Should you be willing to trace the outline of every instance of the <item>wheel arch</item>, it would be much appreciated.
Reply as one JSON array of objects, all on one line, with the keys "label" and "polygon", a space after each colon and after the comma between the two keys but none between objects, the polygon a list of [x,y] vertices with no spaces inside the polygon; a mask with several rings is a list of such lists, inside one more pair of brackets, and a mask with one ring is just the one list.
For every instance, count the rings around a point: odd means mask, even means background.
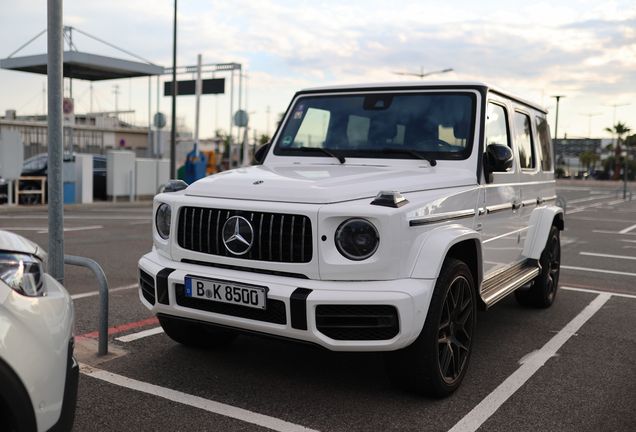
[{"label": "wheel arch", "polygon": [[557,206],[549,206],[551,207],[542,208],[534,210],[530,220],[530,228],[527,239],[524,245],[523,256],[530,259],[539,259],[546,243],[552,226],[556,226],[559,231],[564,230],[564,210]]},{"label": "wheel arch", "polygon": [[420,248],[419,254],[414,266],[411,277],[415,278],[436,279],[439,275],[445,259],[450,256],[463,261],[469,268],[472,274],[475,289],[480,286],[482,278],[482,249],[481,240],[478,232],[460,225],[448,225],[436,229],[430,232]]}]

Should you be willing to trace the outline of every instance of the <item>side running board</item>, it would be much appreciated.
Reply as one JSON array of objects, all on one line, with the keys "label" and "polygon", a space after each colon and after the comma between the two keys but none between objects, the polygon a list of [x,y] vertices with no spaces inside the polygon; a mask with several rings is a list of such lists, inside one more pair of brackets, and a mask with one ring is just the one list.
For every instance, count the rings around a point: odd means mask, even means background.
[{"label": "side running board", "polygon": [[482,289],[480,295],[487,308],[491,306],[518,288],[533,280],[539,274],[541,269],[537,260],[527,260],[484,281],[482,285]]}]

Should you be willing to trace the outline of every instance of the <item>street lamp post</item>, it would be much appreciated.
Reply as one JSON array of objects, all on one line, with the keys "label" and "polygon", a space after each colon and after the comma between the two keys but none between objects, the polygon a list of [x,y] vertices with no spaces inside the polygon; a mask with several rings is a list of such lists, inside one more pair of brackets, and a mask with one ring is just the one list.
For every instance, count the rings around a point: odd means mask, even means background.
[{"label": "street lamp post", "polygon": [[555,135],[554,139],[556,140],[558,136],[557,131],[558,133],[558,122],[559,108],[559,104],[560,98],[564,98],[567,96],[563,95],[555,95],[550,97],[556,98],[556,110],[555,129]]}]

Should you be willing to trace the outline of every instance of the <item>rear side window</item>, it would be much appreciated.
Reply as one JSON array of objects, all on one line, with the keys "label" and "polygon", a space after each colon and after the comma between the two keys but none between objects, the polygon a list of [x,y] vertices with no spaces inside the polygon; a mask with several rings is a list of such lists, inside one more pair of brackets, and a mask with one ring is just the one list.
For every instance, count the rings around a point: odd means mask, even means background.
[{"label": "rear side window", "polygon": [[550,140],[548,124],[545,118],[535,117],[538,136],[540,153],[541,162],[541,166],[543,171],[552,171],[552,157],[550,149]]},{"label": "rear side window", "polygon": [[532,137],[532,127],[530,118],[527,114],[519,112],[514,112],[514,128],[515,142],[518,148],[520,164],[521,169],[534,169],[536,166],[533,142]]}]

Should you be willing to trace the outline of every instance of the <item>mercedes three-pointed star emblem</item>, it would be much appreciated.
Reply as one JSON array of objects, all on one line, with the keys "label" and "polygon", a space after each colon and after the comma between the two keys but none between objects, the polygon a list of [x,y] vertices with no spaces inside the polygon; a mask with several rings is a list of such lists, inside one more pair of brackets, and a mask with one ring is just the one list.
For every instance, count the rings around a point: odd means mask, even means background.
[{"label": "mercedes three-pointed star emblem", "polygon": [[229,252],[235,255],[242,255],[248,252],[252,247],[254,236],[253,228],[248,220],[241,216],[231,216],[225,223],[222,230],[222,237],[224,245]]}]

